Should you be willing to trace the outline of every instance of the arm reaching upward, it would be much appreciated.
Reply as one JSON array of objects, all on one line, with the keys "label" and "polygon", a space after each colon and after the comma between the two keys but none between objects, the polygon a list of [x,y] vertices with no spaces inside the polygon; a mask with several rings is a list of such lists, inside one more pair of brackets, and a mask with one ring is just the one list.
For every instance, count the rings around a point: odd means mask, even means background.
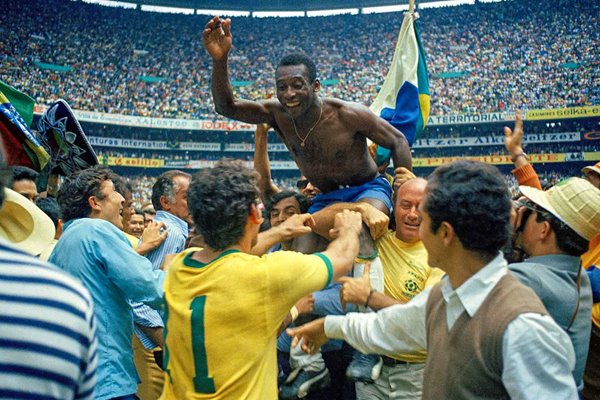
[{"label": "arm reaching upward", "polygon": [[523,150],[522,144],[523,140],[523,122],[521,113],[518,109],[515,114],[515,121],[514,130],[512,130],[508,127],[504,127],[504,132],[505,146],[514,164],[515,168],[512,172],[517,179],[518,184],[528,186],[535,187],[541,189],[541,184],[538,176]]},{"label": "arm reaching upward", "polygon": [[274,106],[276,102],[260,102],[244,100],[235,100],[229,78],[228,63],[228,55],[232,47],[231,19],[223,19],[216,16],[207,23],[203,32],[203,39],[206,50],[213,59],[212,82],[211,88],[216,112],[230,118],[254,124],[265,123],[274,124],[274,119],[268,107],[269,105]]},{"label": "arm reaching upward", "polygon": [[281,191],[273,182],[271,175],[270,165],[268,157],[268,132],[270,128],[268,124],[259,124],[256,128],[254,138],[255,145],[254,154],[254,167],[260,176],[258,183],[261,199],[264,204],[266,204],[272,195]]}]

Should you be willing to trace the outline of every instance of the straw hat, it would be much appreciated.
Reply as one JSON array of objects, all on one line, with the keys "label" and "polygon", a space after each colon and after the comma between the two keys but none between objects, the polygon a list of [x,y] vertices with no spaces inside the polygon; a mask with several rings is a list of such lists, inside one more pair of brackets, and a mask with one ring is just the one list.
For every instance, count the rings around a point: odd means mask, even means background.
[{"label": "straw hat", "polygon": [[519,187],[520,191],[530,200],[548,211],[558,218],[585,239],[590,240],[600,232],[600,190],[584,179],[573,177],[558,183],[547,191],[543,191],[532,187],[524,186]]},{"label": "straw hat", "polygon": [[582,168],[582,172],[591,171],[595,172],[600,175],[600,162],[598,162],[592,166],[587,166]]},{"label": "straw hat", "polygon": [[18,248],[33,255],[38,255],[51,243],[55,235],[55,228],[51,219],[32,202],[23,196],[8,188],[4,188],[4,202],[0,212],[0,237],[5,239]]}]

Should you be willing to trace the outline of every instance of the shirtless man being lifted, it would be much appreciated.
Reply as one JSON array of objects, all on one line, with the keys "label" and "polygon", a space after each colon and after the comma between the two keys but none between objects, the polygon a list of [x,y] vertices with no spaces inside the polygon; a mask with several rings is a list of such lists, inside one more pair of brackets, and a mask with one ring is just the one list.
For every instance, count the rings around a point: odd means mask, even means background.
[{"label": "shirtless man being lifted", "polygon": [[[336,214],[344,209],[361,212],[364,224],[360,239],[360,258],[371,259],[371,284],[376,290],[383,291],[383,269],[373,241],[386,233],[389,220],[388,215],[392,205],[391,199],[392,187],[383,175],[379,175],[376,165],[368,150],[367,139],[390,150],[394,167],[412,168],[411,155],[406,137],[386,121],[374,114],[365,106],[336,99],[319,97],[320,84],[314,62],[304,54],[290,54],[281,59],[275,73],[277,100],[252,101],[235,98],[229,77],[228,56],[232,46],[231,21],[216,16],[207,23],[203,32],[204,45],[213,60],[212,79],[212,93],[216,112],[229,118],[253,124],[268,124],[275,130],[292,155],[302,174],[322,192],[314,198],[309,210],[317,226],[313,230],[317,235],[306,235],[295,240],[292,248],[303,253],[311,253],[323,247],[323,239],[331,239],[329,232]],[[286,382],[282,390],[294,398],[299,385],[325,378],[327,371],[322,360],[302,360],[297,355],[295,364],[303,370],[292,382]],[[353,362],[347,373],[353,379],[372,381],[377,378],[382,363],[378,356],[358,356]],[[354,276],[363,276],[363,262],[355,263]]]},{"label": "shirtless man being lifted", "polygon": [[[402,166],[411,169],[412,163],[409,147],[404,135],[384,120],[374,114],[365,106],[336,99],[319,97],[320,83],[316,76],[316,68],[311,59],[302,54],[295,54],[284,57],[275,71],[277,100],[254,101],[235,99],[229,79],[227,59],[232,46],[231,19],[221,19],[217,16],[208,22],[203,32],[204,44],[213,61],[212,80],[212,94],[217,112],[229,118],[253,124],[266,123],[273,127],[287,147],[303,175],[323,193],[316,197],[309,212],[313,213],[332,203],[339,203],[330,210],[316,216],[317,232],[328,239],[334,216],[340,209],[361,207],[347,203],[362,202],[369,203],[387,215],[391,206],[391,188],[383,176],[378,176],[377,167],[368,152],[367,138],[391,151],[394,167]],[[388,228],[379,226],[371,229],[371,235],[382,235]],[[363,211],[363,218],[368,225],[371,216],[365,216]]]}]

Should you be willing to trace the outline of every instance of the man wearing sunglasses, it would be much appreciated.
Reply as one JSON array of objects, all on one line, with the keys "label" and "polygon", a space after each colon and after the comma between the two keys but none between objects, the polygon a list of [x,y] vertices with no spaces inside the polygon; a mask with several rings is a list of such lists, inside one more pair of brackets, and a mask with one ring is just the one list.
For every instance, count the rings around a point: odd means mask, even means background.
[{"label": "man wearing sunglasses", "polygon": [[583,375],[587,358],[591,327],[591,317],[592,295],[589,278],[581,266],[581,255],[588,250],[589,241],[600,229],[600,191],[587,181],[580,178],[570,178],[545,191],[527,186],[521,186],[520,190],[527,198],[518,202],[516,226],[517,230],[517,242],[527,257],[523,262],[510,264],[509,268],[521,282],[533,289],[540,298],[555,321],[569,335],[576,354],[576,363],[573,375],[580,392],[583,387]]}]

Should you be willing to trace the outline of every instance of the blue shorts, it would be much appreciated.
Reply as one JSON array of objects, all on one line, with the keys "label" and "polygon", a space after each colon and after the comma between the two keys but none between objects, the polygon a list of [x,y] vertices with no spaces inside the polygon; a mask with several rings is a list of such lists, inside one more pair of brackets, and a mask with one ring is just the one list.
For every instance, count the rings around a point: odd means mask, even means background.
[{"label": "blue shorts", "polygon": [[390,211],[392,207],[391,194],[392,196],[392,188],[388,180],[383,175],[379,175],[371,181],[361,185],[345,187],[326,193],[321,193],[315,196],[308,211],[310,213],[314,213],[332,204],[342,202],[348,202],[352,203],[364,198],[370,198],[379,200],[383,202]]}]

